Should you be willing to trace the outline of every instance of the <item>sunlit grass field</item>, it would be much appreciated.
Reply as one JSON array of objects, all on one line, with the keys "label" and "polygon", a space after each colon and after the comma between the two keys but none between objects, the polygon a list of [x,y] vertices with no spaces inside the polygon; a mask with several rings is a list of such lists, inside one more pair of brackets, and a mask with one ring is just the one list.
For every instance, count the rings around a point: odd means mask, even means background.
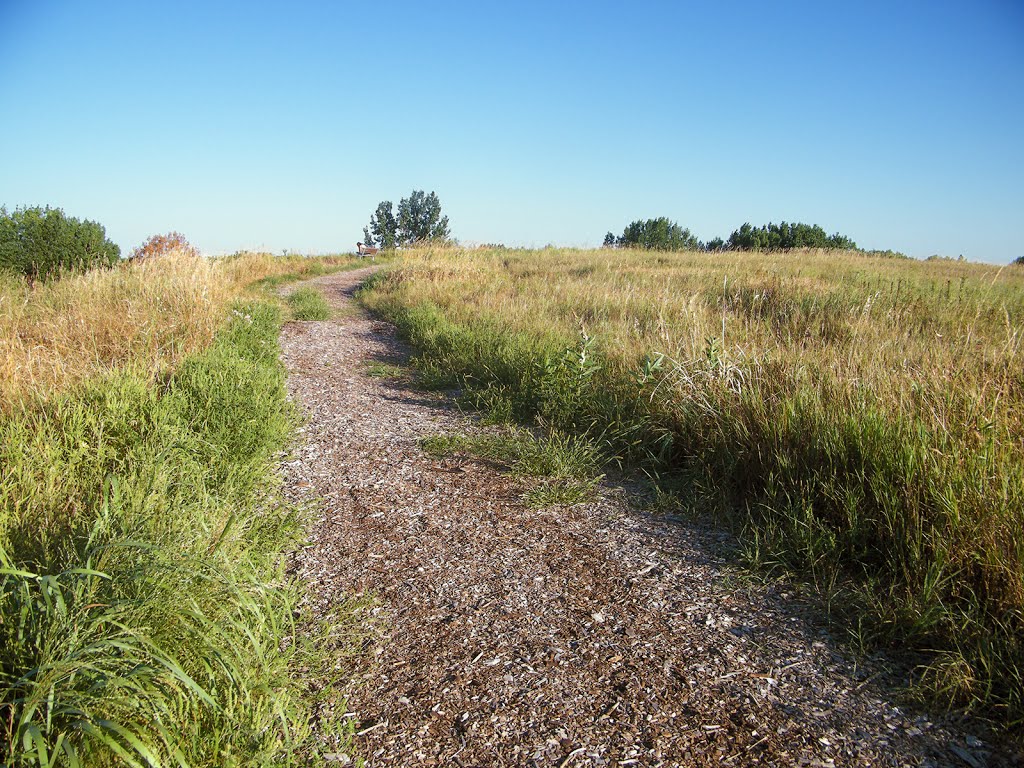
[{"label": "sunlit grass field", "polygon": [[311,277],[358,263],[345,257],[311,259],[299,256],[277,257],[268,254],[242,253],[215,261],[174,253],[156,260],[127,263],[114,270],[96,270],[30,286],[21,276],[0,274],[0,409],[7,410],[28,399],[39,398],[105,372],[130,369],[153,374],[173,368],[184,356],[209,344],[216,330],[226,321],[225,308],[232,299],[303,277]]},{"label": "sunlit grass field", "polygon": [[803,575],[843,607],[843,622],[864,646],[891,645],[921,653],[917,685],[944,703],[977,708],[1009,726],[1024,719],[1024,466],[1024,268],[836,253],[661,253],[612,249],[531,251],[434,249],[411,252],[363,295],[366,304],[396,321],[417,347],[423,379],[461,387],[470,401],[496,414],[591,438],[607,460],[658,475],[686,505],[713,512],[739,529],[750,559]]},{"label": "sunlit grass field", "polygon": [[323,731],[314,739],[312,679],[329,696],[337,650],[352,619],[344,610],[310,636],[297,626],[303,592],[284,572],[283,555],[301,540],[302,511],[282,500],[276,464],[289,442],[297,418],[287,401],[276,339],[287,310],[262,288],[348,266],[352,261],[244,254],[214,261],[178,254],[31,285],[18,277],[0,278],[0,765],[37,766],[307,764],[322,745],[338,748],[345,736]]}]

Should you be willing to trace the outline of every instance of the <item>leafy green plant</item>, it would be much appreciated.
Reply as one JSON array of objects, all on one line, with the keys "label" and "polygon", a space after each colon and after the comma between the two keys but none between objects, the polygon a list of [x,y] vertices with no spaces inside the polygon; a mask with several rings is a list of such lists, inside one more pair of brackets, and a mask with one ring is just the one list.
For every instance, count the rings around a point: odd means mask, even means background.
[{"label": "leafy green plant", "polygon": [[625,228],[622,235],[616,238],[609,232],[605,237],[604,244],[649,249],[676,251],[701,249],[701,243],[690,231],[665,217],[634,221]]},{"label": "leafy green plant", "polygon": [[435,192],[426,193],[421,190],[413,190],[409,196],[400,200],[396,214],[391,201],[381,201],[363,232],[364,244],[387,250],[423,242],[443,243],[449,239],[450,233],[447,216],[442,216],[440,200]]},{"label": "leafy green plant", "polygon": [[407,375],[407,371],[403,366],[387,363],[382,363],[378,362],[369,364],[366,369],[366,375],[375,378],[395,379],[403,377]]},{"label": "leafy green plant", "polygon": [[829,236],[821,226],[801,223],[789,223],[784,221],[778,224],[770,223],[757,228],[745,223],[731,234],[726,244],[730,250],[777,250],[784,249],[817,248],[852,250],[858,248],[852,239],[838,233]]}]

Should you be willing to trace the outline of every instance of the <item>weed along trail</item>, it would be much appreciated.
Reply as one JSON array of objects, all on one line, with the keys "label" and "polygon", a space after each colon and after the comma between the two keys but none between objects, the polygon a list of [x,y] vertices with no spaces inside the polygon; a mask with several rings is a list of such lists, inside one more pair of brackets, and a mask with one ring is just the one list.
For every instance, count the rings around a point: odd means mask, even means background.
[{"label": "weed along trail", "polygon": [[[312,587],[315,615],[328,617],[332,606],[363,596],[372,625],[360,655],[346,661],[345,700],[324,704],[325,721],[353,720],[356,748],[368,766],[419,766],[968,765],[998,764],[1001,758],[973,734],[906,712],[877,687],[876,670],[854,667],[781,590],[731,577],[722,553],[730,542],[716,531],[630,507],[628,491],[601,486],[597,499],[573,505],[529,506],[522,500],[532,483],[503,472],[499,462],[424,451],[423,440],[441,435],[471,435],[485,429],[455,409],[447,396],[418,391],[397,375],[408,354],[388,325],[361,315],[351,297],[371,269],[324,276],[303,284],[320,290],[336,312],[332,320],[288,323],[281,338],[291,395],[307,417],[303,443],[286,467],[291,492],[317,502],[320,515],[293,567]],[[338,753],[332,758],[343,764],[356,757]]]}]

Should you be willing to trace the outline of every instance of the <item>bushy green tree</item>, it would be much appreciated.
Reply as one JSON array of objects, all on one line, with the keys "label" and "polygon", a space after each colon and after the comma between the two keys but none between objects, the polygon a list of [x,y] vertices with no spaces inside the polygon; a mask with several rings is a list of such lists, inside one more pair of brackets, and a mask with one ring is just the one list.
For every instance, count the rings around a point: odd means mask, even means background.
[{"label": "bushy green tree", "polygon": [[408,198],[403,198],[399,203],[397,216],[399,241],[403,244],[432,241],[446,241],[449,237],[448,217],[441,215],[441,204],[435,192],[426,194],[421,190],[414,190]]},{"label": "bushy green tree", "polygon": [[1020,256],[1011,262],[1011,264],[1022,266],[1024,266],[1024,256]]},{"label": "bushy green tree", "polygon": [[378,204],[376,211],[371,217],[368,227],[364,228],[364,244],[371,246],[376,246],[383,249],[392,249],[396,247],[398,234],[398,224],[393,212],[393,207],[391,201],[383,201]]},{"label": "bushy green tree", "polygon": [[106,237],[105,228],[96,222],[67,217],[60,208],[26,207],[16,209],[12,214],[0,206],[0,269],[20,273],[32,278],[49,277],[67,270],[83,271],[94,267],[115,265],[120,257],[120,248]]},{"label": "bushy green tree", "polygon": [[386,249],[422,242],[447,241],[450,235],[447,216],[442,216],[440,200],[435,192],[427,193],[421,190],[414,190],[409,197],[400,199],[396,214],[390,201],[382,201],[371,218],[369,226],[364,228],[364,243]]},{"label": "bushy green tree", "polygon": [[687,229],[682,227],[665,217],[660,217],[655,219],[639,220],[633,222],[626,227],[621,237],[617,239],[616,244],[623,246],[659,250],[699,250],[704,248],[698,238]]}]

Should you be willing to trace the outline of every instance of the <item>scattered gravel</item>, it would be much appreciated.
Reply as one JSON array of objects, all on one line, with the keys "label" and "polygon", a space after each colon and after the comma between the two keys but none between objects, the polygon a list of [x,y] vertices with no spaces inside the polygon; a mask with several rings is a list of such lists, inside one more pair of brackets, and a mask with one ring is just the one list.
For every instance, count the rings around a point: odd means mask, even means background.
[{"label": "scattered gravel", "polygon": [[[310,545],[296,555],[294,569],[311,584],[316,615],[327,615],[332,606],[361,595],[374,598],[364,650],[348,663],[347,704],[324,708],[323,717],[354,720],[360,753],[368,766],[451,766],[926,765],[975,766],[1020,763],[972,734],[900,709],[875,682],[875,670],[850,663],[785,590],[730,577],[722,552],[731,542],[718,530],[632,508],[629,491],[605,485],[597,502],[537,511],[520,503],[524,483],[471,458],[432,459],[417,442],[429,435],[470,433],[481,428],[440,395],[419,392],[400,381],[367,376],[370,364],[402,362],[408,355],[389,325],[360,316],[349,304],[351,293],[372,269],[309,280],[343,313],[334,321],[288,323],[281,338],[291,395],[308,417],[303,444],[285,466],[291,495],[317,500],[322,517],[310,532]],[[345,764],[350,755],[329,756]]]}]

